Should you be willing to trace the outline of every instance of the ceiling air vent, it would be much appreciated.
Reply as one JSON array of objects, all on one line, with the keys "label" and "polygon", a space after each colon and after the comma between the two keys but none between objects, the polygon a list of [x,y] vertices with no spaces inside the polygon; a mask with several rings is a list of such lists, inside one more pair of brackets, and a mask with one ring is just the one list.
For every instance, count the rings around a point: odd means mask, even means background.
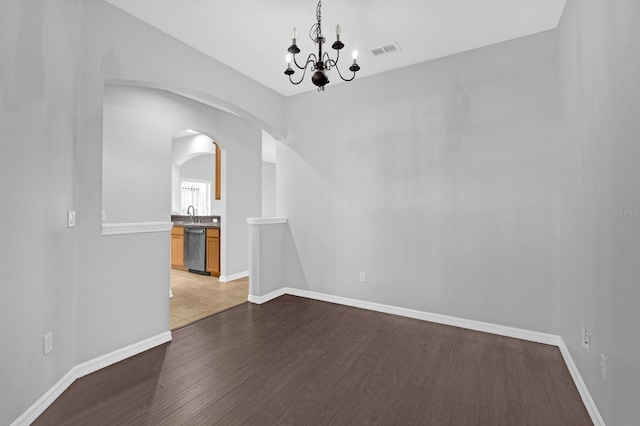
[{"label": "ceiling air vent", "polygon": [[385,54],[394,53],[392,52],[400,51],[400,48],[397,42],[393,43],[371,49],[371,53],[375,56],[380,56]]}]

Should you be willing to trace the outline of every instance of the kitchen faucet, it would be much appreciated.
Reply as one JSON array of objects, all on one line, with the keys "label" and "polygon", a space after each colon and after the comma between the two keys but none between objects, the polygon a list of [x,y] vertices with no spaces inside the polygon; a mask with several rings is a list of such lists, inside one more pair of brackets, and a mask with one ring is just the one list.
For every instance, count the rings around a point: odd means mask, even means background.
[{"label": "kitchen faucet", "polygon": [[190,215],[193,224],[194,222],[195,224],[195,209],[193,205],[189,205],[187,210],[187,214]]}]

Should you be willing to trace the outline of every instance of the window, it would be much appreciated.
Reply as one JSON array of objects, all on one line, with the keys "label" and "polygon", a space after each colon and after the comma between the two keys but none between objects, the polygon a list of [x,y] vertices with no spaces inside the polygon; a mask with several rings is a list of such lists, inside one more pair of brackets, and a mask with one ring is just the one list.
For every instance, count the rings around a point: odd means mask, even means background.
[{"label": "window", "polygon": [[180,214],[187,214],[188,206],[193,205],[195,209],[196,215],[210,215],[211,207],[211,181],[181,180],[181,201]]}]

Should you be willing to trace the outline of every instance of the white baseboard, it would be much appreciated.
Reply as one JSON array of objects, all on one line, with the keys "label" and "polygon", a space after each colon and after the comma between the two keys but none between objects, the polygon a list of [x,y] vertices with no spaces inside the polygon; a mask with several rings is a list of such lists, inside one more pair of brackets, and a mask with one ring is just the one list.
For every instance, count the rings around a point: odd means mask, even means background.
[{"label": "white baseboard", "polygon": [[568,369],[585,406],[595,426],[605,426],[605,423],[599,412],[595,403],[586,385],[577,368],[563,339],[559,336],[559,342],[558,346]]},{"label": "white baseboard", "polygon": [[239,279],[248,277],[249,275],[249,270],[245,271],[227,276],[222,276],[222,274],[219,278],[219,282],[228,282]]},{"label": "white baseboard", "polygon": [[142,352],[165,343],[171,341],[171,332],[168,331],[133,344],[110,353],[78,365],[74,367],[17,419],[12,424],[12,426],[28,426],[34,421],[77,379]]},{"label": "white baseboard", "polygon": [[79,378],[108,366],[145,351],[168,342],[171,341],[172,337],[171,332],[168,331],[152,337],[128,346],[115,351],[78,365],[73,369],[76,370],[76,378]]},{"label": "white baseboard", "polygon": [[432,313],[382,304],[303,290],[291,288],[285,288],[285,293],[297,296],[349,306],[406,317],[483,332],[546,344],[557,346],[559,337],[555,335],[489,323]]},{"label": "white baseboard", "polygon": [[568,369],[589,414],[595,426],[605,426],[604,422],[563,340],[561,336],[494,324],[421,311],[354,299],[287,287],[280,289],[263,296],[249,296],[249,302],[261,304],[285,294],[323,301],[406,317],[468,329],[550,345],[557,346],[560,350]]},{"label": "white baseboard", "polygon": [[249,295],[248,297],[248,301],[255,304],[262,304],[288,293],[287,290],[292,290],[287,288],[282,288],[263,296],[259,296]]},{"label": "white baseboard", "polygon": [[10,426],[28,426],[36,419],[76,380],[75,368],[73,368],[64,376],[51,388],[17,419]]}]

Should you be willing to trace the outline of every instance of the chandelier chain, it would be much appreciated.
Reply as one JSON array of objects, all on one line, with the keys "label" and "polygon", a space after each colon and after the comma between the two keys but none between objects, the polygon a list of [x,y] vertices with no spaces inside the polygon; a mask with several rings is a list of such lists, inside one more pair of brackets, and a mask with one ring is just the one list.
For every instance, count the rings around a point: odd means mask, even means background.
[{"label": "chandelier chain", "polygon": [[321,7],[321,0],[319,0],[316,11],[317,23],[313,24],[310,30],[309,36],[314,43],[322,38],[321,20],[322,22]]}]

